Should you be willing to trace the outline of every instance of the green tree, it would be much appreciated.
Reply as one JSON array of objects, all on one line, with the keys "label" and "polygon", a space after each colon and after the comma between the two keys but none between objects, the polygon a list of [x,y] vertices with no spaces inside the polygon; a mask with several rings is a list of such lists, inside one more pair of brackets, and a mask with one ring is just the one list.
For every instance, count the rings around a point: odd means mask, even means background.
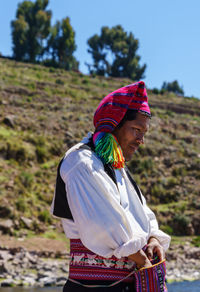
[{"label": "green tree", "polygon": [[95,73],[99,75],[107,76],[122,77],[128,77],[134,80],[138,80],[144,77],[144,73],[147,65],[139,66],[140,56],[136,54],[139,47],[139,40],[135,39],[133,34],[125,32],[121,26],[119,25],[110,28],[106,27],[102,27],[100,37],[96,34],[89,39],[88,38],[88,43],[89,47],[88,51],[92,56],[94,63],[91,65],[87,63],[90,73]]},{"label": "green tree", "polygon": [[19,3],[16,14],[16,19],[11,22],[12,33],[13,51],[13,55],[16,60],[18,60],[34,62],[38,60],[43,57],[44,51],[44,47],[43,43],[49,34],[51,17],[51,11],[46,9],[48,5],[48,0],[37,0],[34,2],[28,1],[24,1],[21,3]]},{"label": "green tree", "polygon": [[50,36],[48,42],[48,46],[47,48],[53,60],[49,62],[53,65],[63,68],[67,70],[76,69],[78,69],[78,63],[73,54],[76,49],[75,38],[75,33],[73,30],[72,26],[71,26],[69,17],[67,17],[61,21],[57,21],[55,25],[51,28]]},{"label": "green tree", "polygon": [[162,88],[160,88],[169,92],[172,92],[179,95],[184,95],[184,93],[183,89],[179,84],[177,80],[176,80],[172,82],[163,82]]}]

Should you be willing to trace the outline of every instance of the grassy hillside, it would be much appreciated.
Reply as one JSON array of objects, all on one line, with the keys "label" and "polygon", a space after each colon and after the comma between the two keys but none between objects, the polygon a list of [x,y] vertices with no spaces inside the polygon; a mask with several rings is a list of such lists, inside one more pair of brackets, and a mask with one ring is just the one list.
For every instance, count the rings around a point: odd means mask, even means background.
[{"label": "grassy hillside", "polygon": [[[110,92],[131,82],[130,80],[87,76],[76,72],[67,72],[63,70],[16,62],[5,59],[0,59],[0,182],[0,223],[2,232],[10,232],[10,234],[18,236],[31,233],[48,232],[55,228],[56,221],[49,216],[49,207],[53,196],[57,164],[64,153],[70,146],[79,141],[89,130],[93,130],[92,119],[94,111],[101,99]],[[145,145],[141,147],[129,164],[130,169],[141,188],[148,202],[156,213],[162,229],[172,234],[181,235],[200,235],[200,147],[200,99],[178,97],[173,94],[156,95],[148,88],[149,100],[153,115],[150,131],[147,135]],[[6,221],[10,228],[6,228]]]}]

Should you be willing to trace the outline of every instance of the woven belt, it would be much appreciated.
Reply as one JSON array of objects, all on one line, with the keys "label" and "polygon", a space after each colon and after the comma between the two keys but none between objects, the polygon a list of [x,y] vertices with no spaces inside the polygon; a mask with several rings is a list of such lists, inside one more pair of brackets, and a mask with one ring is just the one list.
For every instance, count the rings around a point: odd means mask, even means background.
[{"label": "woven belt", "polygon": [[88,280],[117,281],[132,282],[134,277],[131,277],[135,270],[136,266],[134,262],[125,257],[119,259],[114,256],[110,258],[105,258],[98,255],[87,249],[82,243],[79,239],[71,239],[70,242],[70,258],[71,256],[69,275],[70,280]]}]

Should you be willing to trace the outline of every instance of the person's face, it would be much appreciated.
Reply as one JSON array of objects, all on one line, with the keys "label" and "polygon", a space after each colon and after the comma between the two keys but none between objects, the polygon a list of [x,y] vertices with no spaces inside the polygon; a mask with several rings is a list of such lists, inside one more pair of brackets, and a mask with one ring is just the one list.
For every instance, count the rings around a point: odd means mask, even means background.
[{"label": "person's face", "polygon": [[144,144],[144,136],[147,131],[148,131],[149,128],[150,118],[140,113],[137,113],[136,118],[135,120],[130,121],[126,121],[122,126],[122,127],[115,129],[112,133],[117,139],[121,147],[126,161],[129,161],[134,153],[138,148],[140,144]]}]

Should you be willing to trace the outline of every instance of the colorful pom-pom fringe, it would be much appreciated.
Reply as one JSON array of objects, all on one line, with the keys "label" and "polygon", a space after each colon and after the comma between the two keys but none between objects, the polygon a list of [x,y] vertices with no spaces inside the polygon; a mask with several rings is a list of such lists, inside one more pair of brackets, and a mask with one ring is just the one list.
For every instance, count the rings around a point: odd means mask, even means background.
[{"label": "colorful pom-pom fringe", "polygon": [[95,147],[95,152],[102,161],[106,164],[111,163],[112,166],[117,169],[123,168],[125,164],[125,160],[123,156],[122,150],[116,138],[110,133],[102,132],[98,132],[93,135],[93,140]]}]

